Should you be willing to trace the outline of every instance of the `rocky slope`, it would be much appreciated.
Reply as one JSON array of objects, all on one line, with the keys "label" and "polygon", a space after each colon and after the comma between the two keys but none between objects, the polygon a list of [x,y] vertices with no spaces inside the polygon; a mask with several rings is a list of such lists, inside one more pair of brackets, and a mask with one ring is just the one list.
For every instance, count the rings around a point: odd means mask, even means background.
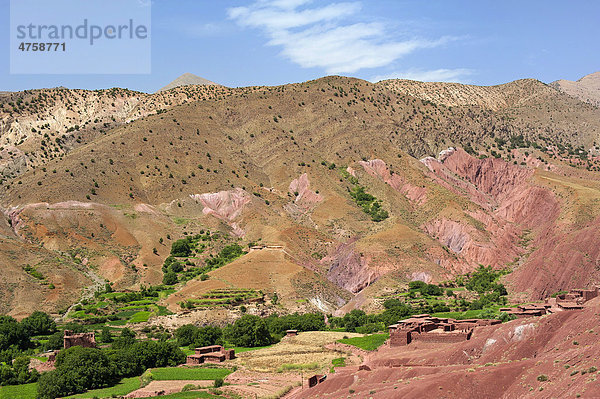
[{"label": "rocky slope", "polygon": [[558,90],[600,108],[600,72],[596,72],[585,76],[576,81],[562,80],[562,79],[551,83],[550,85]]}]

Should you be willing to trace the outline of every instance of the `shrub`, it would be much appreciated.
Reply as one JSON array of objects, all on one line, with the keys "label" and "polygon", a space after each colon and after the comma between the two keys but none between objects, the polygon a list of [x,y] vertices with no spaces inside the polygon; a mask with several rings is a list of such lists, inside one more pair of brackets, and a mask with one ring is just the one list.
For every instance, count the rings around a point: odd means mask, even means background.
[{"label": "shrub", "polygon": [[548,381],[548,379],[549,379],[547,375],[542,374],[537,377],[537,378],[538,381],[543,382]]},{"label": "shrub", "polygon": [[168,272],[163,275],[163,284],[168,285],[173,285],[177,283],[178,281],[177,275],[175,272],[171,271]]},{"label": "shrub", "polygon": [[182,392],[184,392],[191,391],[196,389],[196,386],[193,384],[187,384],[182,388]]},{"label": "shrub", "polygon": [[186,239],[179,239],[172,243],[171,254],[172,255],[178,257],[186,257],[191,256],[192,252],[189,241]]},{"label": "shrub", "polygon": [[216,378],[214,381],[214,387],[217,388],[222,387],[224,383],[224,380],[221,378]]}]

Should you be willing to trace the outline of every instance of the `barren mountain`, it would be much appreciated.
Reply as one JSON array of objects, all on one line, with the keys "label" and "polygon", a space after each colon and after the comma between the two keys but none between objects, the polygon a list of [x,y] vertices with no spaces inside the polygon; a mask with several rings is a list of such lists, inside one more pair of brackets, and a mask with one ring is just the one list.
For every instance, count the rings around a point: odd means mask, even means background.
[{"label": "barren mountain", "polygon": [[576,81],[560,80],[553,82],[550,85],[558,90],[595,106],[600,107],[600,72],[597,72],[587,75]]},{"label": "barren mountain", "polygon": [[166,91],[176,87],[192,85],[218,85],[213,82],[190,73],[185,73],[168,84],[157,91],[157,92]]},{"label": "barren mountain", "polygon": [[[585,286],[599,280],[600,184],[595,146],[600,132],[600,110],[531,79],[488,88],[449,84],[390,81],[373,84],[353,78],[329,77],[308,82],[283,86],[230,89],[218,86],[185,86],[152,95],[116,89],[109,91],[46,90],[10,94],[3,104],[2,159],[5,171],[0,197],[6,220],[0,243],[12,247],[0,270],[2,286],[34,293],[28,297],[2,301],[3,310],[19,316],[38,305],[55,311],[96,278],[107,279],[120,289],[162,282],[161,268],[173,240],[208,228],[246,246],[258,243],[264,246],[211,273],[208,281],[198,278],[179,284],[166,304],[175,311],[178,303],[222,286],[276,291],[286,309],[337,312],[358,307],[369,310],[381,308],[380,296],[394,292],[411,280],[441,281],[476,269],[480,263],[514,270],[505,278],[513,298],[538,299],[561,289]],[[377,199],[377,208],[356,203],[355,190],[362,190]],[[67,282],[49,260],[54,254],[71,273]],[[39,282],[22,267],[28,263],[46,278]],[[39,258],[33,259],[29,248],[36,248]],[[77,122],[79,130],[66,128]]]}]

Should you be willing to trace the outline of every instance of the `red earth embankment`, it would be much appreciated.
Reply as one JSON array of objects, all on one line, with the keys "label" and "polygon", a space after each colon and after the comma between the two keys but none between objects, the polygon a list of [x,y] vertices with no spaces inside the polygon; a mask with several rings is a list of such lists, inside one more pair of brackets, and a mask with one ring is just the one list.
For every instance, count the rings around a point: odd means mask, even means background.
[{"label": "red earth embankment", "polygon": [[584,310],[563,312],[538,318],[520,319],[500,325],[476,328],[471,340],[460,343],[437,344],[414,342],[408,346],[392,348],[384,346],[365,360],[371,371],[360,370],[356,367],[337,368],[335,374],[328,375],[326,381],[313,388],[297,393],[293,398],[338,398],[342,397],[359,398],[367,397],[378,398],[494,398],[585,397],[600,397],[600,385],[596,381],[600,364],[600,344],[598,340],[598,315],[600,311],[600,299],[589,302]]}]

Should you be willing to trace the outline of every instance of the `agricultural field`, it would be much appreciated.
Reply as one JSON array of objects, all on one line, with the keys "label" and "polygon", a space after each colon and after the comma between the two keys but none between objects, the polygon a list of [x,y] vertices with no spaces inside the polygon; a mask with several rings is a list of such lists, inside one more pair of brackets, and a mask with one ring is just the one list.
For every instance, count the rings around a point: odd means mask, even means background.
[{"label": "agricultural field", "polygon": [[0,399],[35,399],[37,396],[37,383],[29,383],[31,384],[18,385],[4,386],[0,386]]},{"label": "agricultural field", "polygon": [[355,346],[361,349],[369,351],[373,351],[380,347],[389,337],[389,333],[385,333],[383,334],[374,334],[362,336],[361,337],[343,338],[337,341],[338,342],[344,344]]},{"label": "agricultural field", "polygon": [[105,292],[96,293],[94,299],[83,300],[81,303],[74,306],[73,310],[68,314],[68,318],[83,324],[106,324],[109,326],[120,326],[130,323],[138,323],[147,321],[151,316],[159,316],[171,314],[164,306],[157,304],[161,299],[165,298],[175,290],[166,286],[144,287],[139,291],[131,292],[113,292],[108,285]]},{"label": "agricultural field", "polygon": [[214,380],[219,378],[223,379],[229,375],[232,371],[226,368],[196,368],[174,367],[169,367],[165,368],[157,368],[150,371],[153,380]]},{"label": "agricultural field", "polygon": [[122,379],[116,386],[100,389],[91,390],[85,393],[73,395],[67,397],[64,399],[79,398],[102,398],[122,396],[134,391],[140,387],[141,382],[139,377],[131,377]]},{"label": "agricultural field", "polygon": [[340,357],[339,352],[325,348],[327,344],[332,344],[344,337],[362,337],[362,334],[343,332],[318,331],[300,333],[295,337],[284,338],[281,342],[269,347],[246,352],[239,353],[237,358],[234,362],[252,371],[269,372],[279,372],[293,370],[328,370],[332,365],[334,360]]},{"label": "agricultural field", "polygon": [[181,303],[180,306],[187,309],[226,306],[235,306],[253,302],[260,302],[264,301],[264,294],[261,290],[247,289],[225,288],[214,289],[200,295],[198,299],[191,299]]}]

